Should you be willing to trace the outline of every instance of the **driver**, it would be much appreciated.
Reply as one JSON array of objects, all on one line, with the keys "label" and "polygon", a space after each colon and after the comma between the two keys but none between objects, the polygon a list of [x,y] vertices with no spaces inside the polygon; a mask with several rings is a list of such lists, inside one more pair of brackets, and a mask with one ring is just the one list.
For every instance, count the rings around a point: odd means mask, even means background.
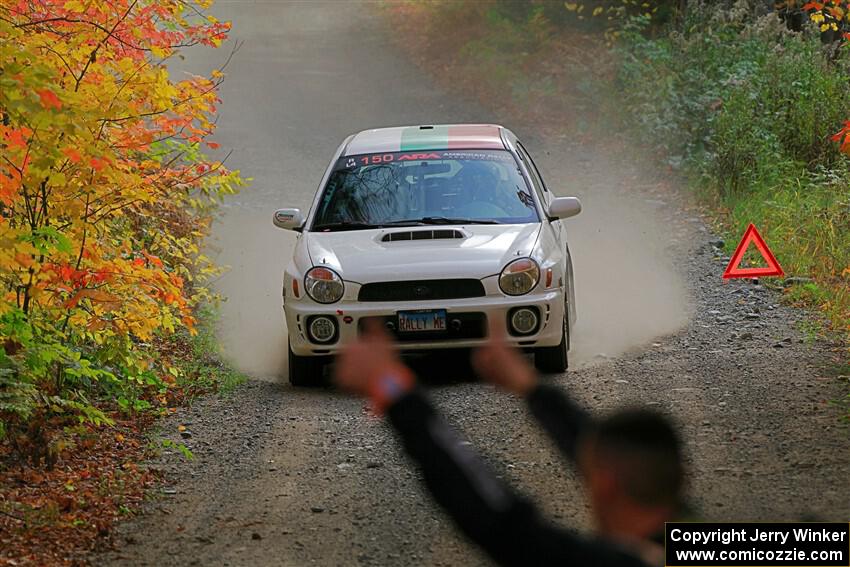
[{"label": "driver", "polygon": [[493,197],[499,185],[499,177],[494,170],[495,165],[485,161],[467,161],[456,175],[459,186],[458,192],[459,200],[458,205],[464,205],[476,202],[493,202]]}]

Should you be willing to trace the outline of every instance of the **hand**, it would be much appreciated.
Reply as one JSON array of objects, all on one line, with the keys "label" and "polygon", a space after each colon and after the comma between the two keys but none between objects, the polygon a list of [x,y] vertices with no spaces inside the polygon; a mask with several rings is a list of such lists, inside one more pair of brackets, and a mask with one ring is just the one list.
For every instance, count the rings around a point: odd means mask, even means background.
[{"label": "hand", "polygon": [[525,396],[536,387],[538,381],[536,372],[522,356],[520,352],[505,341],[506,332],[503,321],[498,318],[491,318],[489,328],[489,338],[487,343],[475,351],[472,358],[473,366],[481,378],[519,396]]},{"label": "hand", "polygon": [[379,323],[373,321],[367,325],[365,331],[359,339],[345,347],[338,356],[335,371],[335,381],[342,388],[354,394],[371,399],[376,413],[382,413],[386,407],[414,386],[415,380],[409,368],[403,364],[394,349],[390,337]]}]

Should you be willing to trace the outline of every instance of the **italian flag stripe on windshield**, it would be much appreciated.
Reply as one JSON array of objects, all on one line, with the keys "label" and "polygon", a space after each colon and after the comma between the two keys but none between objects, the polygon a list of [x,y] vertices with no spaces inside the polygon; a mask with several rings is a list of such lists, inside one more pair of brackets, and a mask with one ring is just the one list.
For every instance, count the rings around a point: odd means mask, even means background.
[{"label": "italian flag stripe on windshield", "polygon": [[403,130],[401,134],[400,151],[471,149],[504,149],[497,126],[485,125],[461,125],[459,126],[435,126],[431,128],[410,127]]},{"label": "italian flag stripe on windshield", "polygon": [[412,127],[402,130],[400,151],[437,150],[448,149],[449,128],[446,126],[436,126],[432,128],[423,129],[419,127]]}]

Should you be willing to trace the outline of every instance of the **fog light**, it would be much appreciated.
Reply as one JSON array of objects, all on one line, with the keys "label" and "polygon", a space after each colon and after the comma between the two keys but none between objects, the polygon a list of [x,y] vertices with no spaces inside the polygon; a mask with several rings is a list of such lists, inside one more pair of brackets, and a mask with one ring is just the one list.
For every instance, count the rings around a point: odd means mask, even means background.
[{"label": "fog light", "polygon": [[524,335],[533,333],[537,328],[539,320],[538,315],[536,310],[532,308],[518,308],[513,310],[510,316],[510,328],[515,334]]},{"label": "fog light", "polygon": [[318,343],[327,343],[332,341],[336,338],[337,332],[337,326],[334,318],[323,316],[316,316],[311,319],[308,326],[308,330],[311,340]]}]

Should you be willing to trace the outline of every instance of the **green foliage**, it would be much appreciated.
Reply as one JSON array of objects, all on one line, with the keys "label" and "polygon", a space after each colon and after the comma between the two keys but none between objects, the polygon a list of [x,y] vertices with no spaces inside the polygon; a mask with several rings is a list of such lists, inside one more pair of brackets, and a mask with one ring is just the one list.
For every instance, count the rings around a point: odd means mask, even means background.
[{"label": "green foliage", "polygon": [[810,282],[793,286],[789,292],[789,298],[795,301],[803,302],[824,301],[826,297],[826,292],[815,283]]},{"label": "green foliage", "polygon": [[779,159],[804,168],[834,164],[840,152],[830,138],[844,121],[850,100],[845,57],[832,64],[823,56],[819,36],[787,33],[776,16],[768,15],[755,20],[724,20],[707,8],[694,8],[682,27],[656,40],[643,35],[649,21],[641,16],[630,21],[617,52],[620,60],[618,83],[632,118],[649,141],[679,162],[684,160],[711,174],[732,191],[744,183],[771,177]]},{"label": "green foliage", "polygon": [[175,449],[179,451],[183,456],[187,460],[194,460],[194,455],[191,451],[185,444],[176,442],[169,439],[162,439],[161,444],[163,448],[171,449]]},{"label": "green foliage", "polygon": [[48,409],[54,414],[73,414],[84,420],[99,424],[111,422],[102,412],[93,407],[86,396],[86,392],[96,393],[101,384],[117,382],[116,374],[97,365],[86,350],[63,342],[61,334],[51,327],[44,328],[31,324],[20,309],[11,309],[0,316],[0,336],[5,337],[5,349],[0,351],[0,419],[5,425],[1,428],[6,431],[8,422],[27,420],[36,404]]},{"label": "green foliage", "polygon": [[[55,328],[46,332],[30,323],[20,310],[10,310],[0,316],[0,334],[6,342],[0,344],[0,440],[22,435],[29,440],[20,446],[20,457],[32,460],[31,455],[47,454],[49,438],[40,434],[41,426],[33,430],[33,424],[56,423],[88,423],[96,425],[113,425],[109,412],[115,410],[129,415],[152,411],[163,413],[166,406],[190,400],[193,396],[212,391],[228,393],[245,381],[245,376],[222,361],[215,333],[216,309],[205,304],[197,309],[197,334],[184,329],[163,337],[154,345],[144,345],[148,351],[158,353],[156,363],[147,368],[137,365],[134,357],[118,349],[106,354],[101,350],[57,342]],[[140,348],[131,341],[126,348]],[[185,446],[178,449],[185,454]]]},{"label": "green foliage", "polygon": [[178,335],[178,340],[185,340],[191,349],[191,355],[181,365],[178,382],[186,389],[198,388],[204,391],[217,391],[221,394],[228,394],[241,384],[247,379],[245,375],[231,367],[223,358],[220,345],[215,333],[218,317],[218,312],[212,305],[205,305],[198,309],[196,333],[192,335],[186,334],[182,336]]},{"label": "green foliage", "polygon": [[20,421],[28,419],[32,412],[35,404],[36,392],[34,385],[26,380],[12,365],[10,360],[4,354],[0,354],[0,437],[5,437],[7,429],[6,423],[12,421]]},{"label": "green foliage", "polygon": [[666,163],[693,179],[705,198],[730,215],[723,217],[733,242],[752,221],[766,237],[787,274],[814,276],[816,283],[792,290],[790,299],[823,308],[837,328],[850,330],[850,162],[831,137],[840,130],[850,108],[850,55],[845,48],[828,57],[817,30],[810,26],[802,33],[789,32],[774,14],[760,15],[745,1],[738,1],[731,10],[695,4],[681,23],[658,37],[647,35],[648,19],[640,17],[630,20],[615,51],[619,60],[617,82],[626,116],[641,144],[653,148]]}]

